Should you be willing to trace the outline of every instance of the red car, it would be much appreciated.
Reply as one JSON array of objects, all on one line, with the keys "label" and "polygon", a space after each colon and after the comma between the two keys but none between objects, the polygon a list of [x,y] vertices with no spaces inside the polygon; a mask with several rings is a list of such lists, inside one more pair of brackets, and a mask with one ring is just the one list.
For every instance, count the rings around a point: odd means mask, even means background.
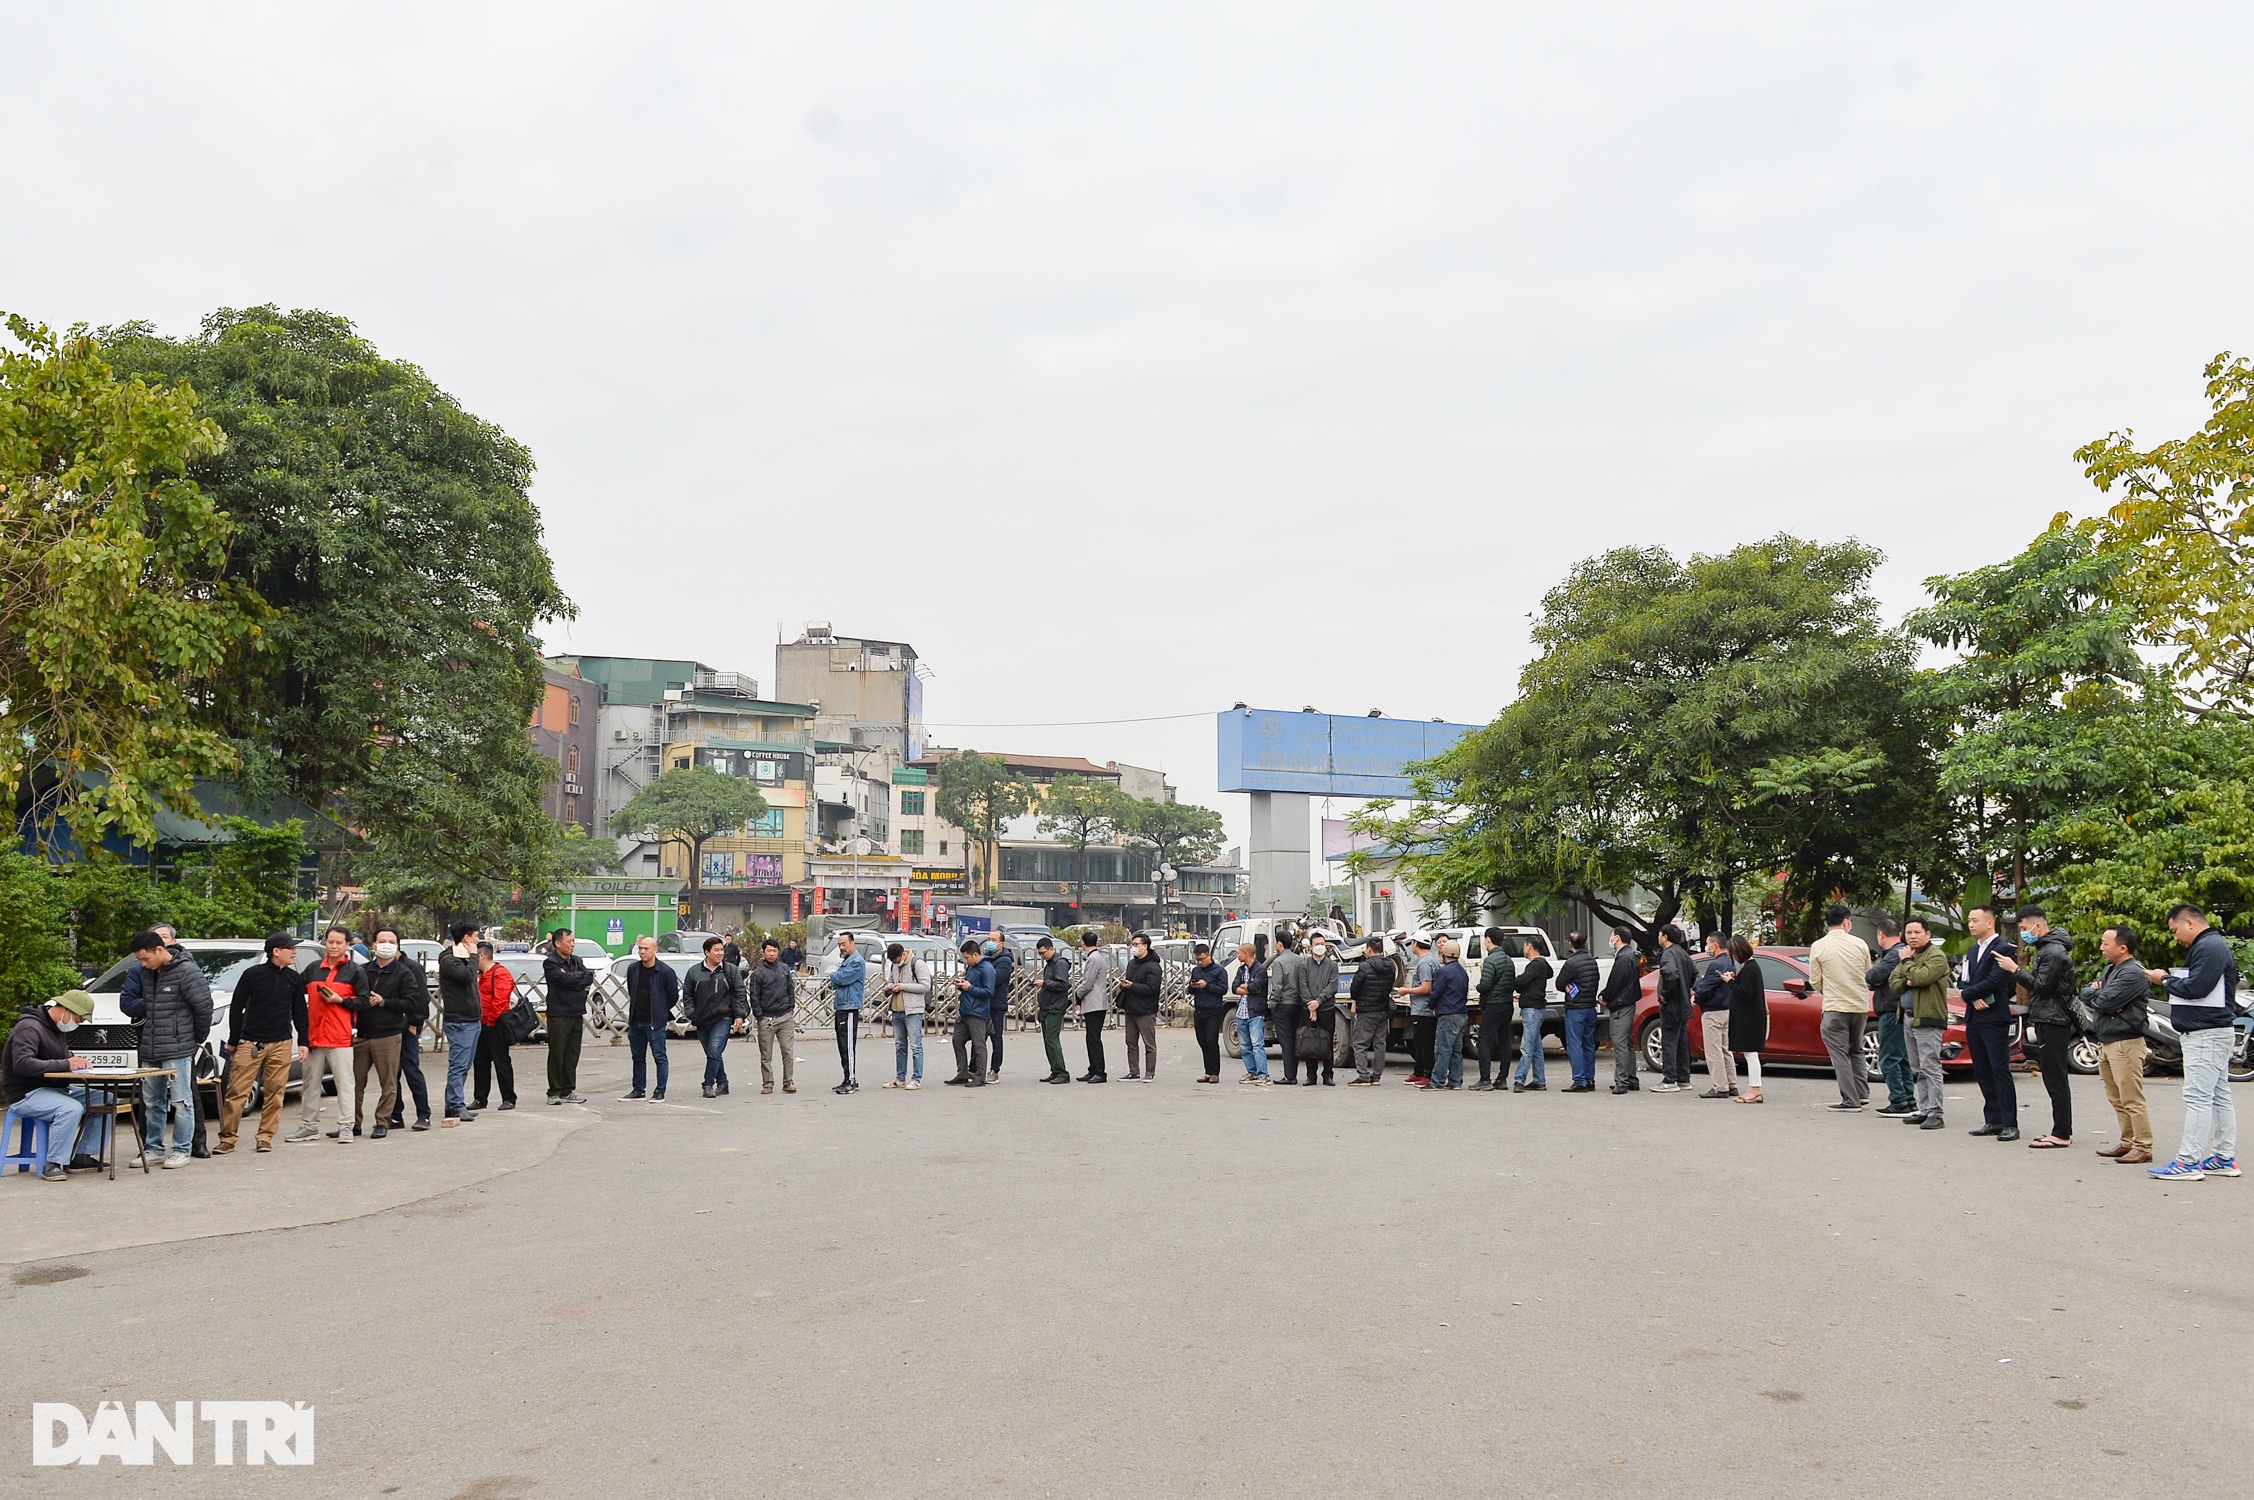
[{"label": "red car", "polygon": [[[1769,1019],[1768,1042],[1761,1052],[1763,1064],[1807,1064],[1829,1068],[1829,1057],[1820,1035],[1821,997],[1810,990],[1806,947],[1765,946],[1755,949],[1755,963],[1762,969]],[[1653,1072],[1664,1072],[1657,995],[1657,973],[1645,975],[1636,1013],[1635,1040],[1645,1068]],[[1968,1072],[1971,1066],[1963,1032],[1964,1003],[1953,985],[1948,994],[1951,1021],[1944,1033],[1942,1053],[1944,1072]],[[1866,1028],[1864,1046],[1866,1074],[1873,1081],[1882,1080],[1875,1023]],[[1695,1005],[1688,1031],[1689,1049],[1694,1065],[1704,1066],[1700,1009]],[[2021,1021],[2016,1014],[2011,1022],[2011,1039],[2016,1063]],[[1711,959],[1703,952],[1693,956],[1694,969],[1702,974]]]}]

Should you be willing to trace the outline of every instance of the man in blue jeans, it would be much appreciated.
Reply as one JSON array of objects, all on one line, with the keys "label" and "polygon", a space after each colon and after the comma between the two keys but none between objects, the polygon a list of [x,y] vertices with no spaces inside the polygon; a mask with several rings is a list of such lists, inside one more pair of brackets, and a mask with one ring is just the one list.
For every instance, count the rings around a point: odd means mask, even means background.
[{"label": "man in blue jeans", "polygon": [[1269,1081],[1265,1045],[1265,1030],[1269,1009],[1269,978],[1266,964],[1260,962],[1254,945],[1247,943],[1238,947],[1239,965],[1233,990],[1237,998],[1236,1015],[1241,1054],[1247,1071],[1242,1082],[1265,1086]]},{"label": "man in blue jeans", "polygon": [[452,1127],[476,1119],[476,1113],[466,1107],[467,1087],[482,1028],[482,999],[478,992],[476,951],[481,929],[474,923],[456,922],[448,928],[449,945],[439,956],[439,986],[442,1021],[448,1054],[443,1126]]},{"label": "man in blue jeans", "polygon": [[1522,947],[1525,963],[1513,981],[1520,1012],[1520,1058],[1513,1073],[1512,1092],[1547,1090],[1543,1034],[1552,967],[1535,941],[1529,938]]},{"label": "man in blue jeans", "polygon": [[1564,1007],[1565,1037],[1571,1077],[1567,1092],[1593,1092],[1600,976],[1585,933],[1577,930],[1567,933],[1569,953],[1555,979]]},{"label": "man in blue jeans", "polygon": [[1440,962],[1431,982],[1430,999],[1435,1020],[1434,1053],[1430,1081],[1432,1089],[1462,1089],[1463,1040],[1468,1014],[1469,976],[1457,959],[1458,948],[1453,938],[1443,937],[1438,940],[1437,951]]},{"label": "man in blue jeans", "polygon": [[[87,1091],[49,1078],[48,1073],[85,1072],[91,1065],[86,1058],[73,1055],[67,1036],[91,1015],[95,1002],[85,990],[72,990],[41,1007],[25,1010],[6,1041],[4,1069],[0,1069],[0,1098],[19,1120],[44,1120],[49,1126],[46,1163],[40,1175],[47,1180],[62,1181],[69,1168],[99,1166],[92,1154],[73,1154],[85,1146],[98,1147],[103,1139],[98,1119],[94,1142],[79,1142],[88,1101]],[[5,1148],[14,1152],[18,1143],[11,1138]]]},{"label": "man in blue jeans", "polygon": [[[162,1153],[162,1165],[169,1170],[188,1164],[195,1130],[194,1054],[210,1031],[212,1006],[208,982],[191,956],[170,946],[162,933],[151,928],[136,935],[130,946],[140,967],[140,1047],[142,1067],[167,1069],[169,1075],[143,1080],[146,1146],[151,1155]],[[166,1150],[165,1126],[171,1120],[171,1144]]]},{"label": "man in blue jeans", "polygon": [[2203,909],[2185,902],[2172,909],[2167,918],[2171,933],[2185,950],[2183,966],[2175,970],[2147,969],[2147,979],[2162,986],[2170,1000],[2170,1023],[2182,1040],[2185,1112],[2180,1150],[2173,1161],[2149,1169],[2151,1177],[2198,1181],[2208,1176],[2241,1176],[2235,1153],[2236,1117],[2228,1070],[2236,1041],[2235,1008],[2240,976],[2230,943],[2208,924]]}]

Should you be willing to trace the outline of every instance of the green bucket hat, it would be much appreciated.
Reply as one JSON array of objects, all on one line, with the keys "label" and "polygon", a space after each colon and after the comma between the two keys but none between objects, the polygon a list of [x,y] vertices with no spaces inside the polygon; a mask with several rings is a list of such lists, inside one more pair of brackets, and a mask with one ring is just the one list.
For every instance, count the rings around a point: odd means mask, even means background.
[{"label": "green bucket hat", "polygon": [[94,998],[84,989],[75,989],[53,998],[48,1004],[65,1008],[82,1019],[90,1017],[94,1008]]}]

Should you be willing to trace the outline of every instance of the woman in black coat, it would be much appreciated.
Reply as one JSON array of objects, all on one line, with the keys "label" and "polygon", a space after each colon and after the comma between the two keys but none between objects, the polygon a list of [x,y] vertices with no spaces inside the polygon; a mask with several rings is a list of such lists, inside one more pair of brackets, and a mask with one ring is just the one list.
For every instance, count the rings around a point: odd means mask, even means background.
[{"label": "woman in black coat", "polygon": [[1765,1046],[1768,1029],[1765,986],[1751,943],[1743,934],[1732,934],[1728,949],[1738,968],[1729,982],[1730,998],[1728,1041],[1731,1052],[1745,1055],[1748,1085],[1737,1097],[1739,1103],[1764,1103],[1761,1084],[1760,1053]]}]

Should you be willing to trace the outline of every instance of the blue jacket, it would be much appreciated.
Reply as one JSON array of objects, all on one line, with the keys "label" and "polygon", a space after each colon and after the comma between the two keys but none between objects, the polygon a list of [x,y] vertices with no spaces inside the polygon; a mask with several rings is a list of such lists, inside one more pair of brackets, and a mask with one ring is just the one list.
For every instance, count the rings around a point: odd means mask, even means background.
[{"label": "blue jacket", "polygon": [[[1984,953],[1976,949],[1968,951],[1960,993],[1966,1004],[1965,1023],[1969,1025],[2008,1026],[2011,1018],[2010,1001],[2016,993],[2017,983],[2015,976],[2001,968],[1995,961],[1999,952],[2017,954],[1999,935],[1988,942]],[[1973,1008],[1976,999],[1990,1002],[1986,1010]]]},{"label": "blue jacket", "polygon": [[1237,997],[1240,1018],[1266,1018],[1269,1013],[1269,986],[1267,966],[1256,960],[1238,971],[1237,979],[1245,988],[1245,994]]},{"label": "blue jacket", "polygon": [[995,991],[995,976],[993,964],[982,958],[964,969],[961,977],[969,982],[969,989],[959,991],[959,1015],[967,1019],[986,1019],[990,1017]]},{"label": "blue jacket", "polygon": [[1233,1007],[1234,998],[1229,991],[1227,969],[1216,962],[1193,966],[1188,976],[1191,985],[1203,980],[1206,987],[1201,990],[1193,988],[1189,991],[1195,1010],[1206,1011]]},{"label": "blue jacket", "polygon": [[1459,962],[1452,959],[1439,966],[1434,975],[1430,995],[1432,1012],[1435,1016],[1462,1015],[1468,1011],[1469,977]]},{"label": "blue jacket", "polygon": [[1736,959],[1725,953],[1710,961],[1704,972],[1700,974],[1694,986],[1693,997],[1703,1012],[1727,1011],[1730,999],[1729,986],[1737,968]]},{"label": "blue jacket", "polygon": [[2161,983],[2170,997],[2170,1025],[2180,1033],[2232,1026],[2240,977],[2234,954],[2227,940],[2211,926],[2199,935],[2185,954],[2182,976],[2171,972]]},{"label": "blue jacket", "polygon": [[1000,946],[993,958],[985,960],[992,967],[994,980],[995,1011],[1006,1015],[1010,997],[1009,991],[1016,964],[1016,955],[1006,946]]},{"label": "blue jacket", "polygon": [[866,966],[860,952],[856,951],[843,959],[831,977],[833,1011],[859,1010],[863,1003]]}]

